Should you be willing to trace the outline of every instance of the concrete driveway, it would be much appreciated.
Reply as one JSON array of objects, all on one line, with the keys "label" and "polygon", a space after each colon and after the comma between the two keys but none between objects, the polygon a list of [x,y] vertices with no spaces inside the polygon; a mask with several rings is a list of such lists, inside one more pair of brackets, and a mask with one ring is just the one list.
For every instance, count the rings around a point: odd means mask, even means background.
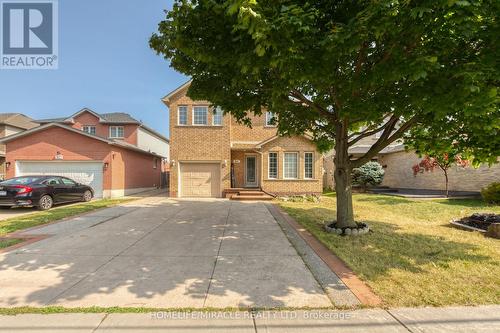
[{"label": "concrete driveway", "polygon": [[26,232],[28,234],[44,234],[52,236],[0,256],[0,307],[59,305],[69,307],[103,306],[181,308],[190,307],[306,307],[319,307],[332,306],[331,302],[264,204],[260,203],[244,203],[225,200],[175,200],[162,197],[151,197]]}]

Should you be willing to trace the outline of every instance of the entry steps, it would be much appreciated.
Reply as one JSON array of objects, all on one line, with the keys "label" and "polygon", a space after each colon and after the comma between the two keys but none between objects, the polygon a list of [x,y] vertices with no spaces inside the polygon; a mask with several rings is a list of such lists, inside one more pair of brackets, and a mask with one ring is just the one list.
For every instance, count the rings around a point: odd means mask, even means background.
[{"label": "entry steps", "polygon": [[229,200],[248,201],[264,201],[273,200],[274,198],[266,193],[262,191],[258,188],[232,188],[224,190],[224,197],[231,199]]}]

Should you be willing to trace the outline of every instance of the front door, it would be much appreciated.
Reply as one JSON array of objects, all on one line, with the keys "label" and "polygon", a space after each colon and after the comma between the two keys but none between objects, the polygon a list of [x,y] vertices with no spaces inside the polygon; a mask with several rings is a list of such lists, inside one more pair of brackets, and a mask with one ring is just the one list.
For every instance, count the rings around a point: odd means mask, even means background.
[{"label": "front door", "polygon": [[257,185],[257,172],[256,168],[257,164],[256,160],[256,156],[252,155],[250,155],[245,157],[245,186],[248,187],[256,187]]}]

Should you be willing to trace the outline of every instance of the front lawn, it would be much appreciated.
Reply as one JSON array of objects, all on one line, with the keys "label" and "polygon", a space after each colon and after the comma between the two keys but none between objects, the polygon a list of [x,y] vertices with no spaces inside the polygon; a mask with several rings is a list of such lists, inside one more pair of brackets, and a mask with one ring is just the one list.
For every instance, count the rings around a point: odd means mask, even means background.
[{"label": "front lawn", "polygon": [[356,220],[368,223],[374,232],[367,235],[356,237],[343,237],[325,232],[323,228],[324,221],[335,219],[335,194],[325,194],[320,202],[278,202],[284,209],[344,261],[379,295],[388,306],[457,305],[500,304],[500,240],[487,238],[476,232],[469,232],[450,227],[449,222],[452,218],[465,216],[477,212],[491,212],[500,213],[500,206],[489,206],[478,200],[454,200],[420,201],[380,195],[362,194],[354,194],[354,207]]},{"label": "front lawn", "polygon": [[107,199],[91,201],[91,202],[53,208],[47,211],[42,211],[23,216],[15,217],[3,220],[0,221],[0,236],[17,231],[52,222],[65,218],[102,208],[105,208],[113,206],[132,200],[131,198],[120,198],[116,199]]}]

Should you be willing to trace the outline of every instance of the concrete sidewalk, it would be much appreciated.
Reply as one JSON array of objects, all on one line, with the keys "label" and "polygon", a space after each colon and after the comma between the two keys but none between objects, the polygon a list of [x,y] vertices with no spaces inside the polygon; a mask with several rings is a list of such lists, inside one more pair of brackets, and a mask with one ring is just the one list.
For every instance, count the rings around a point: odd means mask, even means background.
[{"label": "concrete sidewalk", "polygon": [[281,333],[307,332],[316,333],[337,332],[341,333],[348,332],[393,333],[402,332],[424,333],[459,332],[476,332],[487,333],[500,332],[500,306],[482,306],[478,307],[416,308],[406,308],[387,310],[378,309],[346,311],[268,311],[251,313],[247,312],[165,312],[134,314],[54,314],[50,315],[30,314],[11,316],[0,316],[0,332],[139,332],[161,331],[176,332],[260,332]]}]

